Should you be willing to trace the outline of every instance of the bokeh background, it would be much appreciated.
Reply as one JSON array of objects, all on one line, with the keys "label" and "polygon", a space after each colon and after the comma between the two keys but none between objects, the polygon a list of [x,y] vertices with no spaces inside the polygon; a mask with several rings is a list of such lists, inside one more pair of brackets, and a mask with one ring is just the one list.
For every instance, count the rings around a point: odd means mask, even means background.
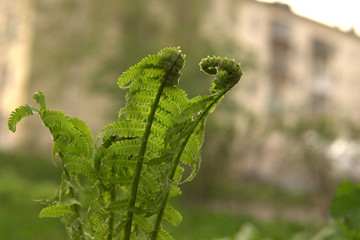
[{"label": "bokeh background", "polygon": [[[241,62],[245,74],[240,82],[220,105],[207,123],[201,171],[194,181],[184,186],[183,194],[175,203],[184,215],[182,224],[176,228],[168,226],[175,239],[200,240],[205,239],[276,239],[293,240],[322,239],[331,223],[328,211],[330,200],[339,180],[359,181],[360,133],[360,37],[355,28],[341,28],[327,25],[300,15],[287,4],[244,0],[110,0],[106,1],[84,0],[0,0],[0,239],[16,240],[67,239],[62,226],[57,219],[38,219],[40,205],[35,200],[56,193],[61,171],[51,163],[51,138],[36,116],[19,123],[16,135],[7,130],[7,119],[13,109],[22,104],[33,104],[32,95],[39,88],[46,93],[49,108],[62,110],[71,116],[77,116],[89,124],[94,134],[104,126],[116,120],[118,109],[124,105],[125,93],[118,88],[116,83],[119,75],[147,55],[167,46],[181,46],[187,60],[180,86],[185,89],[190,97],[206,93],[210,83],[210,79],[198,70],[200,59],[209,55],[227,56]],[[340,19],[346,16],[334,15],[331,19]],[[318,12],[327,5],[317,6]]]}]

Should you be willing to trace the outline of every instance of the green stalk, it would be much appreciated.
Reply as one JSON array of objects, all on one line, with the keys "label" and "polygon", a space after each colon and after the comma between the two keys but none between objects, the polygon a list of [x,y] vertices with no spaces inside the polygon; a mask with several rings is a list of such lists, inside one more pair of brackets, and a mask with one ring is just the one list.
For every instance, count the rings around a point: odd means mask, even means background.
[{"label": "green stalk", "polygon": [[[115,212],[113,211],[110,212],[109,226],[109,230],[107,238],[107,240],[112,240],[113,236],[114,227],[115,219]],[[111,193],[110,191],[111,197],[111,202],[114,202],[116,199],[116,185],[114,184],[112,184],[111,189]],[[115,176],[115,169],[113,165],[112,170],[112,175]]]},{"label": "green stalk", "polygon": [[[76,203],[74,206],[73,204],[73,208],[77,217],[80,218],[81,218],[80,213],[80,205],[79,207]],[[71,186],[69,186],[70,196],[75,199],[77,199],[75,191],[73,187]],[[70,182],[73,182],[70,174],[64,165],[63,166],[64,172],[66,177],[67,177]],[[79,224],[79,230],[81,234],[82,238],[83,239],[84,239],[84,235],[82,223],[80,221]],[[60,152],[59,155],[61,156]]]},{"label": "green stalk", "polygon": [[[180,149],[177,153],[174,158],[172,167],[170,172],[169,177],[170,182],[174,180],[175,173],[180,161],[180,159],[185,148],[192,134],[195,130],[200,122],[207,116],[211,108],[218,102],[221,97],[223,97],[228,90],[225,90],[218,95],[205,109],[197,119],[192,126],[190,133],[184,140],[181,144]],[[163,216],[168,200],[170,192],[170,190],[168,190],[160,206],[160,209],[156,217],[155,226],[154,224],[154,229],[151,235],[151,240],[156,240],[160,229],[161,223]]]},{"label": "green stalk", "polygon": [[167,82],[169,76],[177,61],[181,56],[181,52],[176,58],[168,71],[165,76],[163,81],[160,86],[157,92],[154,102],[152,106],[147,120],[147,124],[145,130],[141,143],[139,154],[136,165],[136,170],[131,190],[131,198],[129,204],[129,209],[127,213],[127,221],[125,225],[125,240],[130,240],[132,223],[133,219],[133,214],[132,210],[135,206],[139,184],[141,173],[144,157],[146,151],[147,143],[149,138],[152,125],[154,120],[154,116],[160,100],[162,94]]}]

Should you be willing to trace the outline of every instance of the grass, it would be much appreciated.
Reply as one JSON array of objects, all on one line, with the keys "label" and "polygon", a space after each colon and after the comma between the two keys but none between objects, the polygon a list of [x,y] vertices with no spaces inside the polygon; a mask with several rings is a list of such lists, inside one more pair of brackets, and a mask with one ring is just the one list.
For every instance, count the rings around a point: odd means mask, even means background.
[{"label": "grass", "polygon": [[180,205],[180,210],[183,214],[183,222],[177,227],[166,225],[167,229],[176,240],[211,240],[235,236],[241,229],[245,225],[250,225],[254,227],[260,239],[289,240],[292,235],[303,232],[314,233],[316,230],[314,226],[305,225],[297,223],[283,221],[279,220],[267,221],[263,221],[247,216],[243,216],[227,213],[215,212],[212,210],[205,207],[201,208],[181,207]]},{"label": "grass", "polygon": [[55,240],[66,239],[65,232],[61,223],[56,219],[43,219],[37,218],[41,208],[39,203],[32,200],[54,194],[57,189],[56,178],[60,177],[56,169],[52,167],[52,163],[43,161],[43,159],[26,157],[16,154],[12,154],[1,152],[0,155],[0,239],[9,240],[46,240],[51,239]]}]

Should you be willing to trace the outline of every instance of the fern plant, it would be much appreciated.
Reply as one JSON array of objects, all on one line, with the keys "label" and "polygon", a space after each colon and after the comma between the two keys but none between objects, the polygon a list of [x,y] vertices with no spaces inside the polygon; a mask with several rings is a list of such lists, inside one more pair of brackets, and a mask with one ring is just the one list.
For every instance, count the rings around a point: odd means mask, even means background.
[{"label": "fern plant", "polygon": [[8,128],[15,133],[17,124],[25,117],[35,114],[39,115],[44,125],[49,129],[54,141],[52,153],[53,160],[59,157],[62,169],[62,181],[57,195],[40,201],[45,206],[40,213],[40,217],[60,217],[64,223],[70,239],[174,239],[161,227],[164,219],[176,226],[181,222],[183,216],[168,202],[172,198],[181,194],[180,185],[193,179],[199,170],[201,159],[201,148],[204,138],[204,128],[206,119],[223,97],[239,80],[242,74],[239,63],[225,58],[211,57],[203,59],[200,64],[201,71],[215,76],[211,86],[209,95],[189,99],[184,91],[177,86],[186,57],[179,48],[165,48],[154,55],[150,55],[123,73],[117,81],[120,88],[129,90],[126,96],[126,106],[119,111],[118,120],[100,130],[94,140],[88,126],[81,120],[67,116],[62,112],[47,109],[44,93],[39,91],[33,96],[39,107],[23,105],[13,111],[8,121]]}]

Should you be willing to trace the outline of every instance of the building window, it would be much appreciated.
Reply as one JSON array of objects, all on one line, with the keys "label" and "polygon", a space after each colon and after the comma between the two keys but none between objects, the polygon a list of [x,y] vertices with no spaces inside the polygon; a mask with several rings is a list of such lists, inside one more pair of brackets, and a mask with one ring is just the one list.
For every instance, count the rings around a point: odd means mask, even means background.
[{"label": "building window", "polygon": [[271,24],[270,44],[271,56],[270,71],[271,85],[272,87],[270,95],[270,107],[271,111],[281,112],[283,107],[282,91],[284,86],[289,78],[289,66],[291,46],[290,37],[291,29],[285,22],[276,21]]},{"label": "building window", "polygon": [[328,69],[331,58],[333,52],[333,48],[329,44],[323,40],[317,38],[312,40],[311,46],[311,73],[312,87],[311,106],[313,115],[319,115],[323,114],[327,107],[329,98],[329,92],[331,85]]},{"label": "building window", "polygon": [[324,41],[318,39],[314,39],[312,42],[312,73],[313,77],[324,77],[326,74],[326,68],[328,64],[330,56],[332,51],[330,45],[328,44]]},{"label": "building window", "polygon": [[291,47],[290,42],[290,28],[285,23],[279,22],[273,22],[271,30],[271,54],[272,58],[271,63],[271,75],[272,81],[274,85],[277,89],[281,88],[287,80],[289,76],[288,72],[288,68],[289,68],[288,64],[290,60],[290,51]]}]

